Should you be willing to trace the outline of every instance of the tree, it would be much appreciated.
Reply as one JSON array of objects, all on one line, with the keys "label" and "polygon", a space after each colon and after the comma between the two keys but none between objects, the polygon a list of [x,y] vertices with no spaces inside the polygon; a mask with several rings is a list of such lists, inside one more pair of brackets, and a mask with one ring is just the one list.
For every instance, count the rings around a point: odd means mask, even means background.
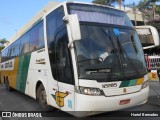
[{"label": "tree", "polygon": [[111,6],[112,3],[117,2],[118,2],[119,6],[119,9],[121,9],[122,2],[126,1],[124,0],[93,0],[92,3],[95,3],[105,5]]},{"label": "tree", "polygon": [[104,5],[108,5],[110,2],[110,0],[93,0],[92,3],[103,4]]},{"label": "tree", "polygon": [[7,38],[2,38],[4,39],[0,39],[1,46],[5,46],[6,42],[7,43],[9,42],[5,39]]},{"label": "tree", "polygon": [[111,5],[111,3],[117,2],[121,4],[121,3],[125,1],[126,0],[93,0],[92,3],[95,3],[105,5]]},{"label": "tree", "polygon": [[4,46],[0,46],[0,52],[1,52],[3,48],[4,50]]},{"label": "tree", "polygon": [[156,7],[156,13],[160,15],[160,6],[158,4]]},{"label": "tree", "polygon": [[154,19],[157,13],[159,14],[160,10],[160,8],[157,4],[156,6],[156,2],[159,2],[160,0],[142,0],[138,3],[137,7],[144,15],[145,13],[145,17],[146,15],[148,20],[153,19]]},{"label": "tree", "polygon": [[142,9],[140,8],[144,8],[146,3],[147,3],[148,0],[140,0],[137,6],[137,8]]},{"label": "tree", "polygon": [[4,39],[0,39],[0,45],[1,43],[0,48],[0,52],[4,47],[5,49],[5,44],[8,44],[9,41],[6,40],[6,38],[2,38]]},{"label": "tree", "polygon": [[140,0],[140,1],[137,6],[137,8],[141,9],[145,9],[150,8],[150,6],[154,4],[155,5],[156,5],[155,2],[160,2],[160,0]]}]

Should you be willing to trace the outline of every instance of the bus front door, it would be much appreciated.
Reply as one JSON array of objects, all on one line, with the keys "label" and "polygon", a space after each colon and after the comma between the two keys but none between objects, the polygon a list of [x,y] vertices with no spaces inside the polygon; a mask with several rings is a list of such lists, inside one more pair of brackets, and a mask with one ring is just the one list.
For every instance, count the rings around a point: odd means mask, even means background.
[{"label": "bus front door", "polygon": [[57,61],[57,69],[58,87],[58,93],[57,91],[58,99],[57,104],[60,108],[61,110],[68,111],[74,111],[74,88],[73,71],[71,61],[71,55],[68,46],[68,38],[67,34],[66,29],[63,29],[57,34],[56,39],[56,49],[57,53],[56,57]]}]

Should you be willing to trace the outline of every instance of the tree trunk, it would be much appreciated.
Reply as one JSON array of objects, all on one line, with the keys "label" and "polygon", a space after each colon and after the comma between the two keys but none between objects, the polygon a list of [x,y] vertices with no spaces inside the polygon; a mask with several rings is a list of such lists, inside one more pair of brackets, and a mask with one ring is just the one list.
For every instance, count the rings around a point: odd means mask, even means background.
[{"label": "tree trunk", "polygon": [[122,0],[118,0],[119,8],[121,11]]}]

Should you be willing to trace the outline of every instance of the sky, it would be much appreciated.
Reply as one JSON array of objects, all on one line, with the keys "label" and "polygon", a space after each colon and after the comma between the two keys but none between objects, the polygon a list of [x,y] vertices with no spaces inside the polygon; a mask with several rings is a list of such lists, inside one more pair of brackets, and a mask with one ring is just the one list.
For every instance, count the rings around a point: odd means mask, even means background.
[{"label": "sky", "polygon": [[[0,0],[0,39],[5,38],[8,40],[22,27],[40,10],[49,2],[51,1],[58,2],[62,2],[66,0]],[[125,0],[125,4],[133,3],[133,2],[137,4],[140,0]],[[91,2],[94,0],[76,0],[74,1],[87,2]],[[74,0],[69,0],[72,1]]]}]

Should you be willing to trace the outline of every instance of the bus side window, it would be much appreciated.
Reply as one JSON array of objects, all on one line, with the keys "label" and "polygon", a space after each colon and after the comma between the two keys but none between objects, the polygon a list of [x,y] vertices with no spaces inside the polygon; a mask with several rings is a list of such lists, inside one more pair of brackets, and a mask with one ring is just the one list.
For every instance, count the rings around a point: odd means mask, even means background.
[{"label": "bus side window", "polygon": [[47,39],[49,51],[52,50],[54,44],[56,32],[56,30],[60,27],[64,25],[63,19],[64,15],[64,12],[63,7],[61,7],[57,9],[52,12],[48,15],[46,19],[47,20],[46,24],[47,23],[46,25],[47,29]]},{"label": "bus side window", "polygon": [[8,48],[7,55],[7,60],[11,59],[11,57],[12,45]]},{"label": "bus side window", "polygon": [[5,55],[3,56],[5,56],[5,60],[4,61],[8,60],[8,56],[7,55],[8,51],[8,47],[5,51]]},{"label": "bus side window", "polygon": [[29,43],[30,35],[29,34],[25,34],[21,39],[21,55],[23,55],[29,52]]},{"label": "bus side window", "polygon": [[39,27],[38,31],[38,35],[39,39],[38,44],[38,48],[43,48],[45,46],[44,43],[44,35],[43,24]]},{"label": "bus side window", "polygon": [[29,32],[31,36],[30,41],[30,51],[35,51],[36,50],[44,47],[44,40],[43,25],[43,21],[42,21],[39,23],[35,26],[34,26],[32,30],[30,31]]}]

